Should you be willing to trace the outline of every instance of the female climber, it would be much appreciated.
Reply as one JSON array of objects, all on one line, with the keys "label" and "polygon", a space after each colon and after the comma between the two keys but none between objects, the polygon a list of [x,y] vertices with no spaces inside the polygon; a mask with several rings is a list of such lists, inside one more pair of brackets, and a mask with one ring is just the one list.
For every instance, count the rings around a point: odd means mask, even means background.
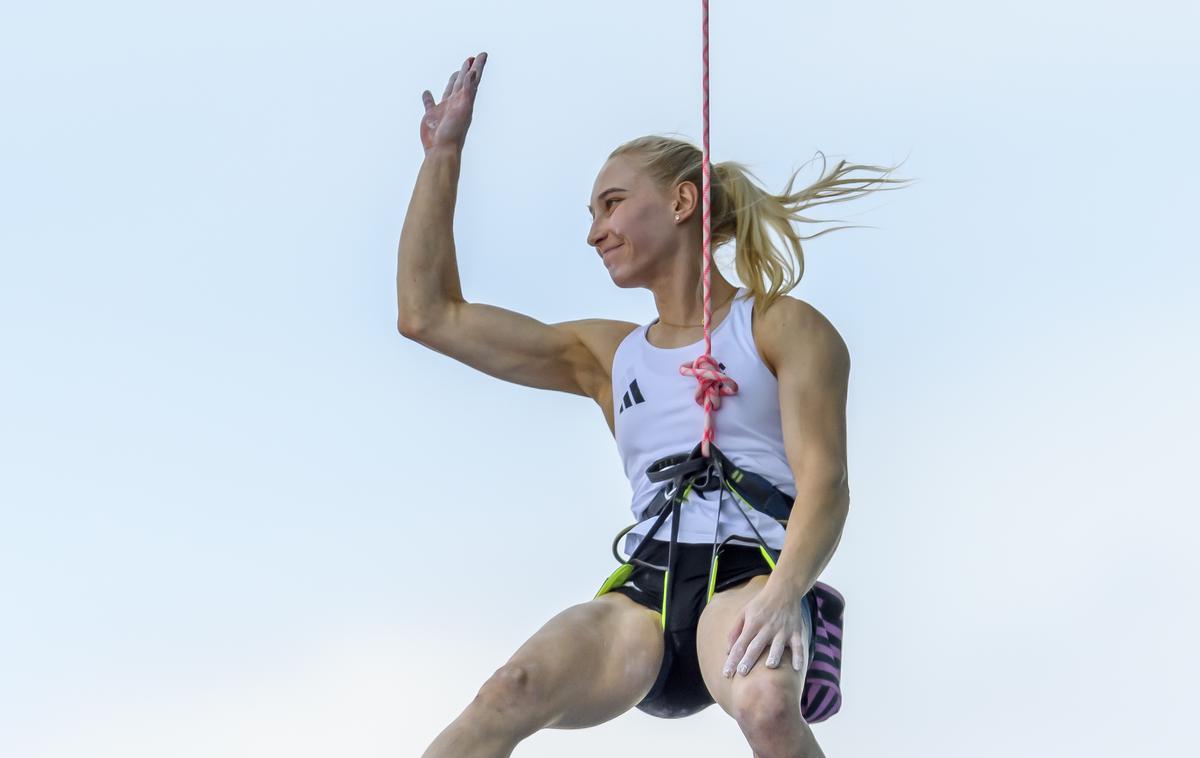
[{"label": "female climber", "polygon": [[[646,325],[596,318],[549,324],[500,307],[465,300],[460,286],[452,230],[462,152],[488,54],[480,52],[451,75],[439,103],[426,90],[419,134],[425,151],[399,241],[397,281],[398,329],[407,338],[505,381],[589,397],[600,406],[633,487],[632,512],[638,523],[626,536],[625,552],[641,557],[631,572],[612,576],[597,596],[554,615],[483,683],[473,701],[428,745],[425,758],[508,757],[519,742],[543,728],[576,729],[601,724],[635,707],[655,716],[680,718],[715,703],[734,719],[757,756],[823,756],[807,720],[824,719],[838,708],[842,609],[838,593],[817,581],[839,543],[849,504],[845,419],[850,353],[836,329],[812,305],[787,295],[803,274],[802,239],[792,225],[806,208],[882,190],[891,169],[842,163],[804,190],[774,195],[760,188],[740,163],[712,164],[710,250],[736,239],[737,287],[712,266],[708,334],[724,383],[737,389],[720,399],[715,438],[731,487],[705,488],[695,483],[660,536],[650,534],[655,506],[662,510],[662,488],[647,479],[647,470],[665,457],[692,450],[703,426],[693,379],[679,369],[705,348],[701,151],[688,143],[661,136],[637,138],[612,151],[596,176],[587,208],[592,220],[586,238],[613,284],[652,292],[658,317]],[[761,491],[787,498],[784,519],[731,496],[755,476]],[[770,243],[768,230],[785,240],[787,254]],[[872,179],[851,178],[852,171],[883,172]],[[662,570],[674,550],[669,586]]]}]

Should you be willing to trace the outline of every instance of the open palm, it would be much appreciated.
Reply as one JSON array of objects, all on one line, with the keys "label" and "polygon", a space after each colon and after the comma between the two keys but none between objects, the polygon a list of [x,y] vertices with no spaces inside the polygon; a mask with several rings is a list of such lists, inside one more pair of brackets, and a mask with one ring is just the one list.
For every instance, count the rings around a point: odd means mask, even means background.
[{"label": "open palm", "polygon": [[441,102],[436,103],[431,93],[426,89],[422,94],[425,110],[421,120],[420,135],[426,153],[435,147],[451,147],[462,148],[472,117],[475,98],[488,55],[484,52],[477,57],[467,59],[459,70],[452,74],[446,86]]}]

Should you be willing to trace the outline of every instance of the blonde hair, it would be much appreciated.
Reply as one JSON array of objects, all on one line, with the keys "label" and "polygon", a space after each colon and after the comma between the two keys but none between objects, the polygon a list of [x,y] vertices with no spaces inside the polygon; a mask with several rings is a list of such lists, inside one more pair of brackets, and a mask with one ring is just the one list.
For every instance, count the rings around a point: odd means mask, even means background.
[{"label": "blonde hair", "polygon": [[[905,185],[909,180],[887,178],[896,167],[881,167],[840,162],[826,174],[825,155],[821,153],[823,165],[821,178],[798,192],[791,191],[799,170],[793,173],[781,195],[770,194],[754,182],[752,172],[743,164],[732,161],[711,164],[711,248],[713,252],[731,240],[737,239],[735,266],[738,277],[755,296],[755,313],[762,313],[778,298],[795,287],[803,276],[804,256],[801,241],[815,238],[828,232],[857,226],[833,227],[808,236],[799,235],[790,222],[825,223],[829,220],[806,218],[800,212],[819,205],[849,200],[874,192],[900,188],[875,186],[888,183]],[[702,175],[703,152],[691,143],[662,135],[651,135],[634,139],[619,146],[609,157],[624,156],[631,158],[664,190],[670,192],[681,182],[692,181],[699,192],[703,192]],[[778,249],[767,234],[773,228],[792,251],[790,255]],[[847,175],[857,170],[880,173],[879,177],[852,178]]]}]

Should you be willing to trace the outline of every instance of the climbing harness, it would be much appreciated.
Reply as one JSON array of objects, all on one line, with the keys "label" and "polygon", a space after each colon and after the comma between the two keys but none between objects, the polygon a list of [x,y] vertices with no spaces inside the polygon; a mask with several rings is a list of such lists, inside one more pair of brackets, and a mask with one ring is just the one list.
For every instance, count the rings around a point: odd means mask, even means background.
[{"label": "climbing harness", "polygon": [[[756,537],[733,535],[718,543],[719,531],[714,533],[713,550],[707,599],[711,599],[715,586],[719,555],[727,543],[737,540],[756,543],[772,571],[781,552],[770,547],[748,515],[748,511],[758,510],[778,520],[785,528],[792,503],[791,498],[760,475],[735,466],[714,443],[709,448],[711,456],[705,459],[699,444],[690,453],[674,454],[658,459],[647,468],[646,475],[653,482],[666,482],[651,501],[644,514],[645,519],[658,517],[628,559],[622,559],[617,548],[620,539],[641,522],[637,522],[623,529],[613,541],[613,556],[622,564],[604,584],[597,597],[626,581],[636,565],[665,572],[662,625],[665,630],[668,588],[678,551],[676,547],[682,507],[691,493],[718,491],[717,530],[724,503],[726,490],[743,503],[738,509]],[[668,553],[668,566],[661,566],[646,562],[639,557],[667,518],[673,515]]]}]

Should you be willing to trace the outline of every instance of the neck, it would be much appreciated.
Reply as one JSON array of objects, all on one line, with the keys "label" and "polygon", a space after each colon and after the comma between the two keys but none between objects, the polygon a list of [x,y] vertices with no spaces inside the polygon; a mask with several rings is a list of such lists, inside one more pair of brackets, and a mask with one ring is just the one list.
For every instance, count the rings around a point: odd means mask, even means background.
[{"label": "neck", "polygon": [[[703,327],[704,309],[704,297],[701,230],[698,224],[689,224],[683,242],[670,259],[670,263],[657,271],[646,286],[653,292],[660,325],[676,329]],[[728,302],[738,289],[723,277],[714,260],[711,267],[710,293],[711,307],[714,314]]]},{"label": "neck", "polygon": [[[655,298],[661,325],[677,328],[699,328],[703,326],[704,312],[703,282],[692,288],[680,288],[671,294],[655,291]],[[718,275],[714,265],[711,286],[711,313],[714,314],[729,303],[738,289]]]}]

